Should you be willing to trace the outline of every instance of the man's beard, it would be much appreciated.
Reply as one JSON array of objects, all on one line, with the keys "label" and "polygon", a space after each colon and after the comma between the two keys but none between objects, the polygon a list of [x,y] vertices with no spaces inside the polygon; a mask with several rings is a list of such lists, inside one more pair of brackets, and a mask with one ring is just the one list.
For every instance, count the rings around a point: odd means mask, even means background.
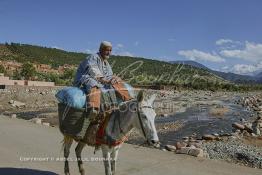
[{"label": "man's beard", "polygon": [[105,55],[104,57],[105,59],[109,59],[110,56],[109,55]]}]

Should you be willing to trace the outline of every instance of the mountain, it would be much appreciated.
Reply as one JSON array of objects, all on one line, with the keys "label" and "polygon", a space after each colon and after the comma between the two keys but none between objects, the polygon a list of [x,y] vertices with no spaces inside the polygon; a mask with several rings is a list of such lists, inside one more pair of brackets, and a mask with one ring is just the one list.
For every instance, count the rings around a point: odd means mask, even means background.
[{"label": "mountain", "polygon": [[[112,66],[114,73],[119,75],[122,78],[132,84],[141,85],[169,85],[179,87],[184,87],[198,89],[215,89],[224,88],[228,89],[232,88],[236,88],[235,85],[213,74],[206,70],[186,65],[182,67],[180,65],[151,59],[147,59],[138,57],[118,56],[113,56],[110,57],[109,61]],[[85,53],[69,52],[54,48],[50,48],[39,46],[25,44],[13,43],[7,44],[0,44],[0,61],[10,61],[10,60],[22,63],[29,62],[36,64],[44,64],[51,65],[52,69],[59,69],[57,68],[65,64],[74,65],[76,68],[80,62],[86,58],[89,55]],[[60,82],[68,80],[66,76],[44,73],[40,73],[36,76],[43,78],[41,80]]]},{"label": "mountain", "polygon": [[262,72],[261,72],[255,76],[256,80],[261,83],[262,83]]},{"label": "mountain", "polygon": [[235,83],[239,83],[244,84],[246,83],[251,84],[262,83],[261,78],[262,80],[262,76],[261,74],[256,77],[245,75],[241,75],[233,73],[228,72],[228,73],[217,71],[211,69],[195,61],[171,61],[171,63],[178,64],[190,65],[191,66],[203,69],[208,71],[226,80],[231,81]]},{"label": "mountain", "polygon": [[170,63],[179,64],[189,65],[195,67],[203,69],[210,70],[210,69],[203,65],[195,61],[170,61]]}]

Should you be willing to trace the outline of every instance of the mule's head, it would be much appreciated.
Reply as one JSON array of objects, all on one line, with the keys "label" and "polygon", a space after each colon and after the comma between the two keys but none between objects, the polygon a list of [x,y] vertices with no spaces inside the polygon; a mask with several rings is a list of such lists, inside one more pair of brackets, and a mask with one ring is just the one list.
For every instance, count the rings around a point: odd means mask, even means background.
[{"label": "mule's head", "polygon": [[146,99],[145,100],[143,91],[140,91],[137,96],[138,106],[138,113],[137,127],[141,133],[143,135],[144,135],[147,140],[147,142],[156,146],[156,144],[159,144],[159,139],[157,133],[157,131],[155,125],[155,119],[156,115],[155,111],[153,107],[153,103],[156,97],[156,95],[155,94],[150,97],[151,98]]}]

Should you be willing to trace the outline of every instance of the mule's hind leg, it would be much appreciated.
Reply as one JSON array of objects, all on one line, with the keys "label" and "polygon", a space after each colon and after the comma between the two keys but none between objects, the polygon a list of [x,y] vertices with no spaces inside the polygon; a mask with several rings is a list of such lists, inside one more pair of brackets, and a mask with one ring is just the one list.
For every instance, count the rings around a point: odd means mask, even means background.
[{"label": "mule's hind leg", "polygon": [[70,153],[70,148],[72,144],[73,141],[74,140],[68,137],[64,137],[64,152],[65,162],[64,169],[65,175],[70,175],[69,168],[68,158]]},{"label": "mule's hind leg", "polygon": [[83,166],[83,163],[81,155],[82,151],[86,144],[82,142],[78,142],[78,143],[75,149],[77,160],[79,171],[81,175],[85,175],[85,170]]}]

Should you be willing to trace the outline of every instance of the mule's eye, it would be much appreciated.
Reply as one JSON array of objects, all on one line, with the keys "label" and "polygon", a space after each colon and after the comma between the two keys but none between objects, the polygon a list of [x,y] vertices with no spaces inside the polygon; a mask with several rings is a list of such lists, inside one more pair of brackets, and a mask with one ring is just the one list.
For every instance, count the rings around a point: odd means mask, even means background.
[{"label": "mule's eye", "polygon": [[148,118],[144,115],[141,115],[141,118],[146,119]]}]

